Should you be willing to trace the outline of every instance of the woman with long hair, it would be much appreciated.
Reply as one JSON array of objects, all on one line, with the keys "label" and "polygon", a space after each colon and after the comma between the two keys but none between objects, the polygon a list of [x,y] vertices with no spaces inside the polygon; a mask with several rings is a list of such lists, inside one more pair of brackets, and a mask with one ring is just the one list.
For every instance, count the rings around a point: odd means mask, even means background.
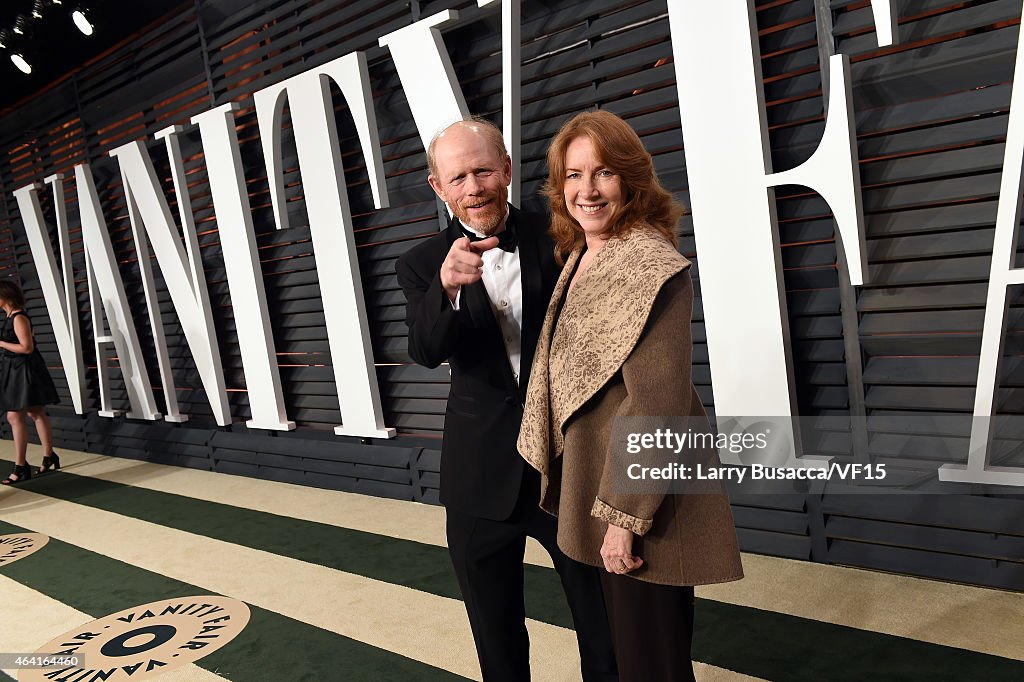
[{"label": "woman with long hair", "polygon": [[0,308],[7,314],[0,328],[0,410],[5,411],[11,427],[16,450],[16,461],[14,470],[1,484],[8,485],[22,482],[31,478],[32,473],[26,459],[28,438],[26,417],[33,419],[44,453],[43,462],[38,474],[60,468],[60,461],[52,446],[52,430],[45,406],[59,402],[56,388],[42,357],[35,345],[31,323],[24,310],[25,300],[21,287],[9,280],[0,280]]},{"label": "woman with long hair", "polygon": [[[628,123],[607,111],[581,113],[564,125],[552,142],[548,156],[549,175],[545,190],[552,209],[552,235],[565,266],[554,290],[536,350],[518,445],[522,456],[542,474],[541,507],[558,517],[558,545],[571,558],[600,568],[621,682],[694,680],[690,651],[694,616],[694,586],[741,579],[742,567],[729,502],[724,492],[668,495],[666,489],[624,489],[615,475],[624,462],[613,446],[614,418],[682,418],[710,433],[710,425],[691,378],[691,315],[693,296],[688,260],[678,253],[676,230],[683,209],[659,183],[650,155]],[[684,453],[691,463],[713,464],[719,456],[712,447]]]}]

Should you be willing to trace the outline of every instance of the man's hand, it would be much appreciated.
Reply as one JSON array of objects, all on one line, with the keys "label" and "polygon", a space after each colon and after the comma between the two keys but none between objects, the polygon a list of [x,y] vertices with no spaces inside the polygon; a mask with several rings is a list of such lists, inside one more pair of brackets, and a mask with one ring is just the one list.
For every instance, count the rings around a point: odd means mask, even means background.
[{"label": "man's hand", "polygon": [[633,533],[627,530],[609,523],[600,553],[606,570],[611,573],[624,574],[636,569],[643,565],[643,561],[640,557],[632,555]]},{"label": "man's hand", "polygon": [[497,246],[499,241],[496,236],[475,242],[471,242],[468,237],[463,236],[454,242],[440,268],[440,275],[441,283],[450,301],[454,304],[461,286],[472,284],[480,280],[482,276],[483,261],[481,254]]}]

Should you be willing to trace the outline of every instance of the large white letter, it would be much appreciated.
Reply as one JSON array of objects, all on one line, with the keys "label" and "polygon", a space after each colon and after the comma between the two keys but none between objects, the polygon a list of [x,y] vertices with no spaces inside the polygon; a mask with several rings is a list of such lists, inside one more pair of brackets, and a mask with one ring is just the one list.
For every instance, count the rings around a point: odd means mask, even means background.
[{"label": "large white letter", "polygon": [[160,186],[149,153],[139,140],[111,150],[110,155],[118,159],[149,313],[166,401],[166,421],[181,422],[188,420],[179,411],[148,249],[150,242],[160,267],[217,423],[225,426],[231,422],[220,355],[190,205],[179,148],[174,134],[182,128],[171,128],[157,134],[166,138],[188,253],[182,247],[181,239]]},{"label": "large white letter", "polygon": [[161,418],[156,405],[134,323],[105,222],[90,166],[83,164],[75,167],[75,171],[87,268],[87,275],[101,399],[100,416],[114,417],[118,414],[111,406],[109,382],[103,346],[112,343],[116,350],[131,408],[127,417],[154,420]]},{"label": "large white letter", "polygon": [[502,105],[502,125],[503,135],[507,149],[512,161],[512,168],[509,193],[509,201],[514,205],[519,206],[521,195],[521,166],[520,157],[521,135],[521,11],[520,0],[478,0],[478,6],[483,7],[501,3],[502,62],[502,80],[503,84]]},{"label": "large white letter", "polygon": [[230,102],[193,117],[192,123],[199,125],[211,190],[223,252],[252,417],[246,424],[250,428],[292,430],[296,425],[287,419],[274,343],[246,185],[240,156],[233,112],[238,105]]},{"label": "large white letter", "polygon": [[330,80],[337,82],[353,114],[367,167],[376,207],[387,206],[386,187],[365,56],[354,52],[255,93],[254,97],[273,200],[278,230],[288,227],[281,154],[281,121],[284,105],[288,101],[324,308],[326,326],[338,392],[343,424],[334,428],[337,435],[392,438],[396,430],[384,426],[350,210],[330,89]]},{"label": "large white letter", "polygon": [[38,197],[39,184],[28,185],[14,192],[23,221],[62,363],[76,413],[84,414],[85,389],[84,364],[76,293],[72,268],[62,173],[45,178],[52,187],[61,259],[61,269],[59,273]]},{"label": "large white letter", "polygon": [[1024,486],[1024,468],[990,466],[991,450],[998,373],[1003,354],[1003,340],[1006,330],[1008,286],[1024,284],[1024,269],[1014,267],[1021,214],[1022,165],[1024,161],[1024,30],[1019,33],[998,204],[977,382],[967,465],[946,464],[939,469],[940,480],[986,484]]},{"label": "large white letter", "polygon": [[[439,28],[455,23],[459,15],[456,10],[445,10],[379,38],[379,45],[389,47],[425,150],[434,135],[446,126],[470,115]],[[520,160],[521,118],[521,49],[520,0],[477,0],[479,6],[484,7],[500,3],[502,28],[503,136],[512,162],[512,175],[509,187],[509,201],[518,206],[521,193]]]},{"label": "large white letter", "polygon": [[831,206],[838,224],[840,256],[847,259],[852,285],[863,284],[864,255],[863,219],[850,92],[848,57],[836,56],[830,60],[831,90],[826,126],[819,148],[803,165],[783,173],[772,173],[754,12],[750,2],[700,2],[668,0],[669,16],[702,292],[716,414],[738,419],[738,423],[717,425],[725,431],[740,431],[749,426],[743,419],[792,416],[797,410],[773,186],[796,183],[816,190]]},{"label": "large white letter", "polygon": [[892,0],[871,0],[871,4],[874,22],[876,27],[877,42],[880,47],[890,46],[898,41],[898,30],[897,15],[893,6]]},{"label": "large white letter", "polygon": [[433,136],[444,127],[470,115],[439,28],[455,22],[459,16],[456,10],[445,10],[381,37],[378,44],[390,49],[401,82],[425,150]]}]

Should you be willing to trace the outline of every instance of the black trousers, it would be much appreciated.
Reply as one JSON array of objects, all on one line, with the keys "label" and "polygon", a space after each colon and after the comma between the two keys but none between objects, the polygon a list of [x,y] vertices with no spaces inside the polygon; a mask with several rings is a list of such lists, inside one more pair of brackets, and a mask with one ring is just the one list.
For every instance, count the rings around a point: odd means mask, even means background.
[{"label": "black trousers", "polygon": [[[539,493],[539,475],[527,466],[517,506],[510,518],[504,521],[482,519],[449,511],[447,515],[447,537],[450,554],[467,610],[485,682],[526,682],[530,681],[529,642],[525,621],[524,590],[524,555],[527,536],[535,538],[551,555],[569,604],[577,636],[584,682],[617,682],[616,666],[598,569],[574,561],[563,554],[556,544],[557,521],[538,507]],[[538,671],[539,678],[545,679],[544,671]]]},{"label": "black trousers", "polygon": [[691,682],[695,680],[692,666],[691,651],[694,621],[694,588],[648,583],[626,576],[601,571],[601,578],[611,625],[621,682]]}]

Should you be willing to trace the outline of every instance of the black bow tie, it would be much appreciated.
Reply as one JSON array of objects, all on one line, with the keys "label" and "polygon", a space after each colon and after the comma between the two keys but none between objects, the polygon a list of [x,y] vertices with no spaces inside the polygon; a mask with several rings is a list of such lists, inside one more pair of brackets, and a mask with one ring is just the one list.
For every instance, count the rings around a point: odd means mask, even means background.
[{"label": "black bow tie", "polygon": [[[518,240],[516,232],[511,222],[506,222],[505,229],[497,235],[491,235],[499,238],[498,247],[510,253],[515,252],[518,244]],[[471,242],[478,242],[488,237],[482,237],[472,232],[460,225],[462,234],[469,238]]]}]

